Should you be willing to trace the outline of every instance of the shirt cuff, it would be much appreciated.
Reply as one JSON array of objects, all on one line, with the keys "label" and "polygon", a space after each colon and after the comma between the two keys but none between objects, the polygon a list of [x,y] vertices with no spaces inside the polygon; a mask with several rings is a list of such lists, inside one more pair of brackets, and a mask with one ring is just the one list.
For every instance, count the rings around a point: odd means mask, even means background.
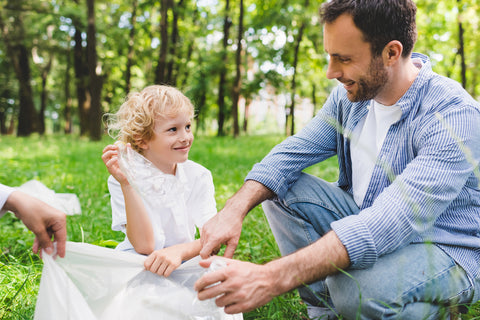
[{"label": "shirt cuff", "polygon": [[3,209],[4,206],[8,198],[12,192],[16,190],[15,188],[0,184],[0,217],[4,215],[7,210]]},{"label": "shirt cuff", "polygon": [[256,163],[246,177],[245,181],[249,180],[253,180],[259,182],[272,191],[280,198],[286,193],[287,187],[285,183],[285,179],[278,170],[270,166],[265,165],[261,163]]},{"label": "shirt cuff", "polygon": [[378,255],[376,247],[370,232],[358,215],[352,215],[331,223],[331,227],[347,250],[350,261],[350,268],[355,269],[364,269],[372,266],[377,261]]}]

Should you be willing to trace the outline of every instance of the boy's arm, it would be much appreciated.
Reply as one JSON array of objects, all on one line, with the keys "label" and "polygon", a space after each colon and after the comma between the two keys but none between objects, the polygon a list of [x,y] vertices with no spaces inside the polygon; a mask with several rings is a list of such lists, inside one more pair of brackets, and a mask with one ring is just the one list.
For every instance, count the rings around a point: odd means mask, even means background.
[{"label": "boy's arm", "polygon": [[108,145],[103,149],[102,159],[110,173],[120,185],[124,197],[126,217],[126,234],[135,251],[141,254],[149,254],[155,249],[155,242],[153,230],[148,214],[141,198],[131,185],[129,183],[127,178],[122,172],[120,168],[118,154],[118,145]]},{"label": "boy's arm", "polygon": [[128,184],[122,184],[121,187],[125,201],[125,208],[127,221],[126,228],[126,232],[128,239],[137,253],[148,255],[148,254],[152,253],[155,248],[155,241],[152,223],[141,198],[131,185],[127,183]]},{"label": "boy's arm", "polygon": [[145,261],[144,265],[146,269],[154,273],[167,277],[177,268],[181,265],[182,261],[188,260],[198,255],[200,251],[201,245],[200,238],[192,242],[179,244],[175,245],[159,250],[154,251],[153,253],[149,255]]}]

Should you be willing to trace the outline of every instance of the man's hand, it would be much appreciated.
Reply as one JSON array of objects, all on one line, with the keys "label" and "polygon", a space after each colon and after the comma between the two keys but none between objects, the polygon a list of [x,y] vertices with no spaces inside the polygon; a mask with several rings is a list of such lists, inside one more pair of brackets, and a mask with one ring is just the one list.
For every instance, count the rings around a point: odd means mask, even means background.
[{"label": "man's hand", "polygon": [[238,244],[241,233],[243,219],[238,219],[238,216],[230,214],[226,208],[224,208],[206,223],[204,225],[201,231],[201,240],[202,248],[200,252],[200,256],[205,259],[209,257],[209,256],[218,252],[222,244],[227,244],[224,254],[225,257],[232,258]]},{"label": "man's hand", "polygon": [[226,244],[224,256],[228,258],[232,258],[238,244],[240,238],[243,220],[250,210],[265,200],[273,197],[274,193],[260,183],[252,180],[247,180],[244,184],[226,203],[224,208],[215,216],[208,221],[203,227],[201,231],[201,240],[202,248],[200,252],[200,256],[205,259],[219,250],[222,244]]},{"label": "man's hand", "polygon": [[199,263],[203,267],[208,268],[214,259],[225,259],[227,266],[217,271],[205,274],[195,283],[194,288],[198,293],[199,300],[211,299],[216,297],[216,305],[220,307],[225,307],[225,312],[231,314],[250,311],[269,302],[272,298],[280,293],[276,291],[276,275],[272,273],[268,267],[247,262],[217,257],[212,257]]},{"label": "man's hand", "polygon": [[25,225],[29,229],[36,235],[32,250],[36,254],[41,248],[45,249],[46,253],[51,254],[53,251],[53,242],[57,243],[57,255],[63,258],[65,254],[66,238],[66,214],[52,207],[44,202],[21,191],[14,191],[9,197],[6,202],[4,208],[15,213],[15,214]]}]

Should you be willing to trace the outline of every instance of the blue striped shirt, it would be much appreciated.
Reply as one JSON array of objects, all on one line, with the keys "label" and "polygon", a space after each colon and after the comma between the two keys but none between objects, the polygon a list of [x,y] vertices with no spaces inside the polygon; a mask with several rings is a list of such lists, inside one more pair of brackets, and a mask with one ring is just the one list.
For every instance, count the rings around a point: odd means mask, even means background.
[{"label": "blue striped shirt", "polygon": [[[413,53],[412,58],[421,59],[422,66],[416,79],[409,89],[397,103],[402,111],[401,119],[390,127],[381,149],[359,214],[348,216],[330,225],[347,249],[351,262],[351,268],[366,268],[372,266],[380,256],[387,254],[411,243],[434,242],[465,269],[471,280],[480,278],[480,196],[478,163],[480,158],[480,108],[478,103],[456,82],[433,72],[427,56]],[[322,109],[310,123],[297,134],[288,138],[274,148],[261,162],[256,164],[245,179],[259,181],[273,191],[282,199],[288,189],[296,180],[303,169],[333,156],[338,155],[339,173],[338,186],[352,194],[352,179],[349,137],[360,120],[366,116],[369,101],[353,103],[348,100],[345,89],[340,85],[334,89]]]}]

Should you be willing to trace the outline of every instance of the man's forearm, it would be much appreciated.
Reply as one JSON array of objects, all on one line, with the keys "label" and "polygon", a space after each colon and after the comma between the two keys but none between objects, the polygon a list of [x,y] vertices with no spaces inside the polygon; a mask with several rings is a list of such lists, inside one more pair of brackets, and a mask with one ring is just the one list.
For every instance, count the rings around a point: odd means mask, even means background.
[{"label": "man's forearm", "polygon": [[242,215],[242,220],[248,213],[248,212],[264,201],[273,198],[275,194],[269,189],[262,184],[254,180],[247,180],[237,192],[231,198],[226,201],[225,207],[231,212],[235,212]]},{"label": "man's forearm", "polygon": [[347,251],[335,233],[331,231],[324,236],[312,244],[291,254],[268,263],[266,267],[270,269],[275,278],[273,281],[276,282],[273,290],[277,290],[274,295],[279,295],[303,285],[311,283],[325,278],[330,275],[337,273],[341,269],[345,269],[349,266],[350,262]]}]

